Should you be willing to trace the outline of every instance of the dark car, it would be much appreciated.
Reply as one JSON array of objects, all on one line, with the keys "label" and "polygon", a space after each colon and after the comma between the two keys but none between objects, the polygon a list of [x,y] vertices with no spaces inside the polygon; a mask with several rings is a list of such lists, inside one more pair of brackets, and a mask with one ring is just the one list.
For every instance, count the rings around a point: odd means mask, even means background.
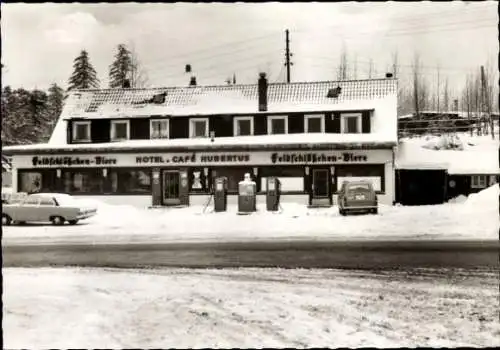
[{"label": "dark car", "polygon": [[355,212],[365,212],[377,214],[378,212],[378,201],[377,196],[371,182],[359,180],[360,181],[345,181],[342,186],[338,195],[338,199],[339,213],[342,215]]}]

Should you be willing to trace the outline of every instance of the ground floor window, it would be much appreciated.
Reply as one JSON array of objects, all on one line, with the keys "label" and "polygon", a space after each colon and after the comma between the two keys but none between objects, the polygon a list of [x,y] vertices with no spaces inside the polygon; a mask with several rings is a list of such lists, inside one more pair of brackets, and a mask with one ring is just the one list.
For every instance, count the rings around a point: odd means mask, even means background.
[{"label": "ground floor window", "polygon": [[[189,186],[190,192],[200,192],[204,193],[209,191],[210,186],[209,181],[209,176],[208,168],[190,168],[189,171]],[[207,169],[207,171],[204,170]]]},{"label": "ground floor window", "polygon": [[56,170],[48,169],[43,169],[39,170],[18,170],[18,192],[32,193],[49,192],[54,192],[58,191],[57,185],[56,174]]},{"label": "ground floor window", "polygon": [[124,194],[151,194],[151,170],[145,169],[110,169],[108,172],[109,182],[110,180],[111,193]]},{"label": "ground floor window", "polygon": [[71,194],[86,194],[84,193],[100,194],[104,193],[104,180],[103,173],[102,169],[86,169],[76,170],[73,169],[69,170],[63,170],[63,176],[64,192]]},{"label": "ground floor window", "polygon": [[259,169],[260,185],[261,191],[266,191],[267,178],[272,177],[276,177],[279,179],[281,186],[281,192],[302,192],[305,190],[304,181],[304,167],[261,167]]},{"label": "ground floor window", "polygon": [[228,182],[227,181],[228,187],[228,193],[234,194],[238,193],[238,186],[239,182],[243,180],[246,173],[249,173],[255,182],[255,177],[253,173],[253,168],[247,167],[232,167],[230,168],[212,168],[212,174],[213,178],[220,177],[226,177]]},{"label": "ground floor window", "polygon": [[368,165],[341,165],[335,166],[336,185],[337,191],[339,191],[344,181],[349,181],[366,180],[371,182],[376,192],[385,192],[385,179],[384,164],[370,164]]},{"label": "ground floor window", "polygon": [[471,188],[483,188],[487,187],[488,180],[487,182],[488,176],[486,175],[475,175],[471,176]]}]

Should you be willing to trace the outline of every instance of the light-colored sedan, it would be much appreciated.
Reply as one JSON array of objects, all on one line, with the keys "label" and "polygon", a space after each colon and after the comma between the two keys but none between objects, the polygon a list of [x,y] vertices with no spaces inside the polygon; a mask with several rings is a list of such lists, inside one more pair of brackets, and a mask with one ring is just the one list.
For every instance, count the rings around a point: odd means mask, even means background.
[{"label": "light-colored sedan", "polygon": [[3,204],[2,217],[2,225],[9,225],[12,223],[17,223],[21,224],[27,222],[51,222],[55,225],[63,225],[66,221],[72,225],[76,224],[79,220],[85,219],[96,215],[97,209],[93,207],[89,207],[85,205],[81,205],[78,200],[68,194],[50,193],[35,193],[27,196],[18,203],[7,204]]}]

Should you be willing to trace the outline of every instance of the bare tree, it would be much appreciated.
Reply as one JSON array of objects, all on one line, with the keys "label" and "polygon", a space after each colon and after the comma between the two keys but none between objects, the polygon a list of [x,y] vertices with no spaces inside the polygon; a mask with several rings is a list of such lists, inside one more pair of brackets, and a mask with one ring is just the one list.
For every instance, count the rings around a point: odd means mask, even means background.
[{"label": "bare tree", "polygon": [[371,79],[372,79],[373,69],[373,60],[371,57],[369,61],[369,65],[368,78]]},{"label": "bare tree", "polygon": [[358,78],[357,69],[357,64],[358,66],[357,59],[357,55],[355,55],[354,58],[353,67],[353,71],[352,76],[351,78],[356,80]]},{"label": "bare tree", "polygon": [[438,63],[437,70],[437,95],[436,93],[437,99],[437,109],[438,113],[439,113],[441,109],[440,98],[441,93],[440,84],[440,66]]},{"label": "bare tree", "polygon": [[147,87],[149,84],[149,79],[146,71],[140,61],[136,50],[133,42],[129,42],[129,46],[131,61],[130,78],[130,82],[132,87],[141,88]]},{"label": "bare tree", "polygon": [[340,64],[338,68],[337,80],[345,80],[349,77],[347,77],[348,73],[347,52],[346,48],[344,42],[342,45],[340,60]]},{"label": "bare tree", "polygon": [[443,104],[443,110],[446,112],[448,112],[450,107],[450,100],[449,102],[450,97],[450,93],[449,89],[448,78],[446,78],[445,81],[444,89]]}]

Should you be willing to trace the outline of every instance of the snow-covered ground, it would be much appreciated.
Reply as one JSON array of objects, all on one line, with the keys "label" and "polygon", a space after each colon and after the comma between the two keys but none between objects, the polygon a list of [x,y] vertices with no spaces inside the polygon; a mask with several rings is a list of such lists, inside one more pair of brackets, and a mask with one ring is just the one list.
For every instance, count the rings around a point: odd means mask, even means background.
[{"label": "snow-covered ground", "polygon": [[264,207],[259,207],[257,212],[250,215],[238,215],[236,206],[229,207],[227,212],[215,213],[211,205],[203,214],[204,206],[196,206],[185,208],[142,209],[125,205],[109,205],[98,202],[92,203],[98,205],[98,215],[74,226],[31,225],[3,227],[3,240],[10,243],[33,242],[43,240],[81,242],[103,242],[202,241],[276,239],[367,239],[413,239],[417,238],[436,239],[444,238],[459,239],[498,239],[499,229],[499,186],[497,184],[476,194],[441,205],[406,207],[402,206],[380,206],[379,215],[358,215],[343,217],[338,212],[338,208],[310,209],[298,204],[284,203],[281,212],[267,212]]},{"label": "snow-covered ground", "polygon": [[4,287],[3,302],[3,328],[4,348],[201,348],[236,347],[243,348],[284,347],[298,348],[315,347],[450,347],[463,346],[482,347],[500,345],[500,324],[498,320],[498,272],[442,271],[417,270],[410,272],[374,272],[323,270],[240,269],[218,270],[135,270],[46,268],[42,269],[5,268],[3,272]]}]

